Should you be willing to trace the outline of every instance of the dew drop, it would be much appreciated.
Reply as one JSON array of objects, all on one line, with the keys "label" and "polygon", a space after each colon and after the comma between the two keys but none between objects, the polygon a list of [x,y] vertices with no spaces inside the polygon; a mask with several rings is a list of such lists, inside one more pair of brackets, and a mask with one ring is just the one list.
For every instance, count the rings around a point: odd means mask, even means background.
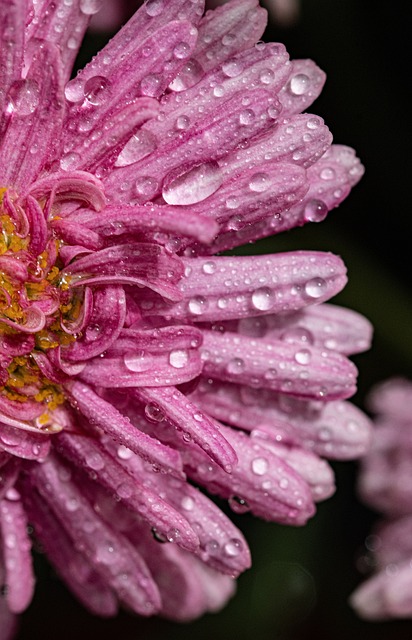
[{"label": "dew drop", "polygon": [[133,456],[133,452],[129,449],[123,445],[120,445],[117,449],[117,456],[122,460],[128,460]]},{"label": "dew drop", "polygon": [[163,533],[159,532],[155,527],[152,527],[151,531],[154,539],[158,542],[160,543],[164,543],[168,542],[168,540],[167,536]]},{"label": "dew drop", "polygon": [[327,283],[324,279],[320,278],[314,278],[310,280],[305,284],[305,292],[308,297],[313,298],[319,298],[325,294],[327,289]]},{"label": "dew drop", "polygon": [[135,190],[137,195],[146,198],[150,198],[155,195],[157,191],[159,186],[157,181],[154,177],[148,176],[140,176],[135,183]]},{"label": "dew drop", "polygon": [[153,73],[146,76],[141,80],[140,87],[141,93],[146,96],[153,97],[158,97],[162,93],[163,89],[162,76],[159,74]]},{"label": "dew drop", "polygon": [[75,152],[71,152],[64,155],[60,160],[60,166],[62,170],[67,171],[72,169],[79,165],[81,161],[81,156]]},{"label": "dew drop", "polygon": [[173,52],[174,57],[178,59],[183,59],[188,58],[191,52],[191,49],[189,44],[185,42],[180,42],[174,47]]},{"label": "dew drop", "polygon": [[204,74],[201,65],[194,59],[189,59],[183,66],[175,78],[169,85],[169,89],[175,92],[181,92],[197,84]]},{"label": "dew drop", "polygon": [[244,360],[240,358],[232,358],[228,363],[226,367],[228,373],[236,375],[241,373],[244,371],[245,365]]},{"label": "dew drop", "polygon": [[307,344],[314,344],[314,337],[312,333],[303,327],[298,326],[289,329],[284,332],[281,336],[281,340],[288,343],[294,343],[299,342]]},{"label": "dew drop", "polygon": [[95,324],[93,325],[89,325],[86,330],[85,333],[85,340],[89,342],[93,342],[97,340],[98,339],[100,335],[101,329],[100,325]]},{"label": "dew drop", "polygon": [[176,129],[183,131],[188,129],[190,125],[190,118],[187,116],[182,115],[177,118],[176,123]]},{"label": "dew drop", "polygon": [[151,366],[150,359],[145,357],[145,353],[143,352],[135,353],[137,352],[133,352],[125,354],[124,359],[124,363],[126,367],[129,371],[136,372],[143,372],[148,370]]},{"label": "dew drop", "polygon": [[181,501],[181,505],[184,510],[188,511],[192,511],[194,507],[194,503],[195,505],[193,498],[189,496],[184,496]]},{"label": "dew drop", "polygon": [[98,75],[90,78],[85,82],[84,89],[84,96],[89,103],[93,105],[99,105],[103,103],[107,94],[108,80],[103,76]]},{"label": "dew drop", "polygon": [[248,512],[250,509],[248,502],[243,498],[235,495],[230,497],[228,501],[229,505],[232,510],[233,511],[238,514],[242,514]]},{"label": "dew drop", "polygon": [[80,0],[80,9],[84,15],[93,15],[100,11],[100,8],[101,10],[103,4],[103,0]]},{"label": "dew drop", "polygon": [[295,360],[298,364],[305,365],[309,364],[309,363],[311,359],[311,352],[307,349],[302,349],[298,351],[297,351],[294,356]]},{"label": "dew drop", "polygon": [[145,415],[148,420],[153,423],[158,423],[164,420],[165,416],[162,410],[159,406],[154,403],[147,403],[144,410],[145,411]]},{"label": "dew drop", "polygon": [[249,187],[252,191],[261,193],[266,191],[270,187],[271,181],[270,176],[266,173],[257,173],[251,176],[249,183]]},{"label": "dew drop", "polygon": [[202,315],[207,308],[207,299],[201,296],[196,296],[189,301],[188,306],[189,311],[194,315]]},{"label": "dew drop", "polygon": [[232,78],[238,76],[242,72],[243,68],[243,66],[241,62],[237,60],[229,60],[222,65],[222,70],[225,75]]},{"label": "dew drop", "polygon": [[164,5],[163,0],[146,0],[144,4],[147,13],[150,17],[154,17],[160,14],[163,10]]},{"label": "dew drop", "polygon": [[100,470],[104,468],[104,461],[101,455],[97,453],[93,453],[87,457],[86,460],[86,464],[92,469],[96,471]]},{"label": "dew drop", "polygon": [[251,465],[253,473],[260,476],[265,474],[268,470],[269,466],[269,464],[266,458],[260,457],[256,457],[258,458],[253,459]]},{"label": "dew drop", "polygon": [[188,364],[189,360],[189,356],[187,351],[182,349],[175,349],[170,352],[169,357],[169,362],[172,367],[178,369],[184,368]]},{"label": "dew drop", "polygon": [[150,132],[142,129],[130,138],[119,155],[115,163],[116,168],[130,165],[146,157],[156,149],[157,145],[157,138]]},{"label": "dew drop", "polygon": [[215,192],[222,184],[223,178],[218,162],[212,161],[194,167],[182,175],[171,181],[162,191],[163,198],[168,204],[177,205],[185,205],[194,204],[203,201]]},{"label": "dew drop", "polygon": [[6,109],[8,114],[16,113],[17,115],[24,116],[34,113],[38,107],[40,91],[39,86],[36,81],[26,79],[24,80],[19,80],[13,83],[8,94],[8,103]]},{"label": "dew drop", "polygon": [[241,125],[249,125],[253,123],[255,119],[255,112],[251,109],[245,109],[240,113],[239,117],[239,121]]},{"label": "dew drop", "polygon": [[180,537],[180,533],[178,529],[176,528],[172,528],[168,530],[166,536],[167,536],[167,540],[172,543],[178,541],[176,540]]},{"label": "dew drop", "polygon": [[202,267],[202,271],[206,274],[210,275],[215,273],[216,269],[216,265],[215,262],[211,261],[207,261],[209,262],[205,262]]},{"label": "dew drop", "polygon": [[259,78],[261,83],[266,85],[270,84],[274,81],[275,75],[272,69],[266,68],[268,69],[263,69],[260,73]]},{"label": "dew drop", "polygon": [[308,129],[313,130],[317,129],[321,124],[321,122],[319,118],[310,118],[307,122],[306,126],[307,126]]},{"label": "dew drop", "polygon": [[241,541],[242,540],[240,540],[236,538],[232,538],[223,546],[223,550],[226,556],[231,557],[235,557],[239,555],[239,554],[242,550],[243,545]]},{"label": "dew drop", "polygon": [[300,73],[292,77],[289,84],[290,92],[295,95],[301,95],[305,94],[309,90],[310,84],[310,78],[306,74]]},{"label": "dew drop", "polygon": [[309,222],[318,222],[323,221],[326,217],[328,212],[328,208],[326,204],[321,200],[317,199],[313,199],[308,202],[305,206],[304,211],[304,219]]},{"label": "dew drop", "polygon": [[330,167],[326,167],[320,172],[320,176],[322,180],[328,181],[334,179],[336,175],[336,173],[334,169]]},{"label": "dew drop", "polygon": [[255,290],[252,294],[252,303],[255,308],[259,310],[264,311],[270,309],[273,305],[273,294],[272,290],[267,287],[262,287]]}]

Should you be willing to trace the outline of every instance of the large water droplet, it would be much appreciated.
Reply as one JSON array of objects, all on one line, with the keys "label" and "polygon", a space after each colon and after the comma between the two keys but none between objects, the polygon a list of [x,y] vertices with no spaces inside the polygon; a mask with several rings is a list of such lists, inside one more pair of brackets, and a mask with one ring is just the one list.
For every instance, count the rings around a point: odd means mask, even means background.
[{"label": "large water droplet", "polygon": [[239,554],[242,550],[243,545],[240,539],[234,538],[232,538],[224,545],[223,550],[226,556],[231,557],[235,557],[239,555]]},{"label": "large water droplet", "polygon": [[157,97],[163,92],[162,75],[153,73],[146,76],[141,80],[140,87],[141,93],[146,96],[153,97]]},{"label": "large water droplet", "polygon": [[169,357],[169,362],[171,366],[177,369],[184,368],[188,364],[189,360],[189,355],[187,351],[182,349],[175,349],[170,352]]},{"label": "large water droplet", "polygon": [[212,261],[207,261],[209,262],[205,262],[202,267],[202,271],[206,274],[210,275],[216,272],[216,263]]},{"label": "large water droplet", "polygon": [[255,475],[263,475],[268,471],[269,465],[269,464],[266,458],[260,457],[254,458],[251,464],[252,470]]},{"label": "large water droplet", "polygon": [[298,364],[305,365],[309,364],[309,363],[311,359],[311,352],[307,349],[301,349],[295,353],[295,359]]},{"label": "large water droplet", "polygon": [[124,363],[128,370],[135,372],[143,372],[148,370],[151,366],[150,359],[145,357],[145,353],[143,352],[136,353],[136,352],[125,354],[124,359]]},{"label": "large water droplet", "polygon": [[144,412],[145,410],[145,415],[148,420],[153,423],[158,423],[164,420],[165,416],[161,408],[157,404],[153,403],[148,403],[145,407]]},{"label": "large water droplet", "polygon": [[292,77],[289,84],[290,92],[295,95],[301,95],[305,94],[309,90],[310,84],[310,78],[306,74],[300,73]]},{"label": "large water droplet", "polygon": [[223,179],[221,171],[217,162],[211,161],[195,167],[170,182],[167,186],[163,188],[162,194],[164,199],[168,204],[177,205],[185,205],[194,204],[203,201],[215,192],[221,186]]},{"label": "large water droplet", "polygon": [[237,496],[234,495],[229,498],[228,502],[230,507],[234,512],[238,514],[242,514],[247,512],[251,509],[248,503],[244,498]]},{"label": "large water droplet", "polygon": [[142,129],[136,133],[128,141],[116,160],[115,166],[127,166],[136,162],[142,159],[154,151],[157,146],[157,138],[150,132]]},{"label": "large water droplet", "polygon": [[230,60],[222,64],[222,70],[225,75],[232,78],[237,76],[242,72],[243,68],[243,64],[238,60]]},{"label": "large water droplet", "polygon": [[320,175],[321,179],[327,181],[332,180],[335,178],[336,174],[335,170],[333,168],[329,167],[325,167],[320,173]]},{"label": "large water droplet", "polygon": [[97,13],[101,8],[103,4],[103,0],[80,0],[80,10],[86,15],[93,15]]},{"label": "large water droplet", "polygon": [[319,298],[325,294],[327,289],[327,283],[324,279],[320,278],[314,278],[310,280],[305,284],[305,292],[308,297],[313,298]]},{"label": "large water droplet", "polygon": [[189,301],[188,306],[190,312],[194,315],[199,315],[203,314],[207,307],[208,306],[207,301],[204,297],[200,296],[196,296]]},{"label": "large water droplet", "polygon": [[14,82],[10,89],[8,97],[9,98],[6,110],[8,114],[16,113],[17,115],[24,116],[29,115],[35,112],[39,103],[39,96],[40,92],[39,85],[33,80],[26,80],[28,79]]},{"label": "large water droplet", "polygon": [[252,303],[255,308],[262,311],[269,310],[273,305],[273,294],[272,290],[267,287],[262,287],[255,290],[252,295]]},{"label": "large water droplet", "polygon": [[226,368],[228,372],[228,373],[237,375],[238,374],[242,373],[243,369],[244,371],[245,365],[244,360],[240,358],[232,358],[228,363]]},{"label": "large water droplet", "polygon": [[160,14],[163,10],[164,4],[163,0],[146,0],[144,4],[147,13],[150,17],[154,17]]},{"label": "large water droplet", "polygon": [[135,185],[135,189],[136,195],[144,198],[149,199],[155,195],[157,191],[159,186],[158,181],[154,177],[148,176],[141,176],[136,179]]},{"label": "large water droplet", "polygon": [[108,80],[103,76],[99,76],[90,77],[86,82],[84,86],[84,96],[89,103],[93,105],[98,105],[102,104],[107,96]]},{"label": "large water droplet", "polygon": [[249,187],[252,191],[257,192],[264,192],[270,187],[271,181],[270,176],[266,173],[255,173],[250,179],[249,183]]},{"label": "large water droplet", "polygon": [[197,84],[204,74],[201,65],[194,59],[189,59],[183,66],[173,81],[169,85],[169,89],[175,92],[181,92]]},{"label": "large water droplet", "polygon": [[323,221],[326,217],[328,212],[328,208],[326,204],[321,200],[317,199],[313,199],[308,201],[304,209],[304,219],[310,222],[318,222]]}]

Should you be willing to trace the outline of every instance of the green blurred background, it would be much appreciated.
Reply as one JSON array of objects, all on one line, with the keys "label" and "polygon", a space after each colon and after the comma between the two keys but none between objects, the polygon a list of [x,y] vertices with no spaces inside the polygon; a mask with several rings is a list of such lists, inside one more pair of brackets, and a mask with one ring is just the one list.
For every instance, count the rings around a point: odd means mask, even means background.
[{"label": "green blurred background", "polygon": [[[299,20],[291,27],[281,28],[271,20],[265,40],[284,41],[292,58],[311,57],[328,73],[327,85],[312,110],[324,118],[334,134],[334,141],[355,147],[367,170],[364,178],[341,207],[330,213],[327,220],[259,243],[255,248],[258,253],[308,248],[333,251],[343,257],[349,269],[349,285],[335,301],[365,314],[376,326],[373,350],[354,359],[360,370],[359,389],[354,401],[362,407],[368,389],[375,383],[392,375],[412,376],[412,344],[410,328],[412,316],[412,274],[410,263],[411,216],[409,198],[411,162],[408,90],[410,86],[410,35],[407,28],[411,5],[397,1],[379,3],[368,0],[302,0]],[[238,580],[238,594],[221,613],[206,616],[192,625],[177,625],[157,619],[143,620],[123,612],[114,620],[100,620],[85,612],[70,595],[41,556],[36,557],[39,578],[34,603],[22,617],[18,640],[57,636],[62,640],[90,638],[153,639],[245,640],[254,637],[259,640],[310,640],[317,637],[350,640],[412,640],[412,621],[367,623],[358,619],[347,604],[347,598],[363,577],[365,539],[376,515],[360,504],[356,497],[357,463],[338,463],[333,465],[336,472],[338,489],[335,496],[319,506],[317,516],[303,529],[293,529],[260,522],[249,516],[231,516],[248,537],[254,561],[253,568]],[[81,64],[104,43],[105,36],[87,37]]]}]

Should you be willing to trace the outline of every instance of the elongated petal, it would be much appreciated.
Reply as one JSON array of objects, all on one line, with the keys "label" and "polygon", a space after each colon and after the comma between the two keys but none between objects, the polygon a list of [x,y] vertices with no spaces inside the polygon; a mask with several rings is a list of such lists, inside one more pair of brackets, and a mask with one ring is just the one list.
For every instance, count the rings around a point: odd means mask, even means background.
[{"label": "elongated petal", "polygon": [[26,6],[26,0],[8,0],[1,3],[0,10],[0,38],[2,45],[0,49],[0,112],[1,116],[0,125],[0,132],[2,133],[5,125],[4,114],[7,94],[13,82],[20,80],[23,63],[24,29]]}]

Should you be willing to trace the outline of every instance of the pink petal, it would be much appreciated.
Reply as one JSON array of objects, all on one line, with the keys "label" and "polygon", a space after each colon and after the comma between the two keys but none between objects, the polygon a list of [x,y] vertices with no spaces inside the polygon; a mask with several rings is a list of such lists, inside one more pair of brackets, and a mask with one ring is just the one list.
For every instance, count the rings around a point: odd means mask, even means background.
[{"label": "pink petal", "polygon": [[0,112],[1,116],[0,125],[0,130],[2,133],[5,124],[4,119],[4,110],[6,102],[6,97],[12,83],[17,80],[20,80],[23,63],[24,31],[25,18],[26,14],[26,0],[10,0],[1,3],[0,10],[0,29],[2,45],[0,49],[0,85],[3,89],[0,93]]},{"label": "pink petal", "polygon": [[279,98],[283,106],[283,114],[288,115],[300,113],[306,110],[320,94],[324,85],[326,79],[326,75],[312,60],[307,59],[303,60],[293,60],[291,66],[289,79],[279,94]]},{"label": "pink petal", "polygon": [[[29,425],[15,421],[16,428],[9,426],[13,421],[11,418],[6,424],[2,423],[1,426],[0,447],[14,456],[25,459],[32,460],[41,461],[46,458],[50,448],[50,439],[45,435],[38,433],[39,430]],[[6,418],[2,416],[2,422]],[[32,428],[32,431],[27,430]]]}]

